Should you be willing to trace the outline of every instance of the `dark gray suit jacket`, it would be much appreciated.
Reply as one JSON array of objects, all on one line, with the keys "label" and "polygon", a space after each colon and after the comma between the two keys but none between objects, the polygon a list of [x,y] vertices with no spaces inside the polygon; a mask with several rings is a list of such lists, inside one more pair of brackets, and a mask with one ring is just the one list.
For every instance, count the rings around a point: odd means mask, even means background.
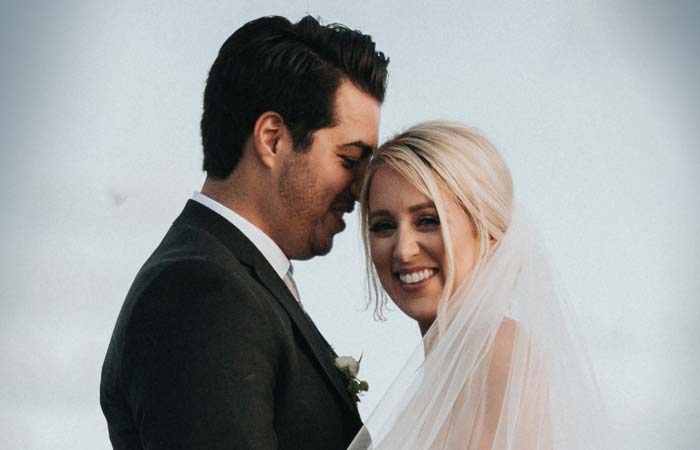
[{"label": "dark gray suit jacket", "polygon": [[102,408],[107,420],[111,442],[115,449],[273,449],[326,450],[345,449],[362,425],[356,406],[347,393],[344,380],[334,366],[332,350],[263,256],[245,236],[227,220],[196,202],[190,200],[161,243],[139,272],[126,298],[116,324],[103,366],[100,395]]}]

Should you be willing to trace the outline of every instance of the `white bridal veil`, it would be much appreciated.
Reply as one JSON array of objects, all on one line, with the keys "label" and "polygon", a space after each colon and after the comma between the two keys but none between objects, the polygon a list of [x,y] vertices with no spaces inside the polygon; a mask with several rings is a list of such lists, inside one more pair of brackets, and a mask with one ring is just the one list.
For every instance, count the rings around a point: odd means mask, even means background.
[{"label": "white bridal veil", "polygon": [[349,448],[354,450],[603,450],[602,406],[586,354],[577,335],[563,293],[557,288],[540,238],[518,208],[513,214],[510,226],[479,272],[460,286],[448,302],[440,307],[436,321]]}]

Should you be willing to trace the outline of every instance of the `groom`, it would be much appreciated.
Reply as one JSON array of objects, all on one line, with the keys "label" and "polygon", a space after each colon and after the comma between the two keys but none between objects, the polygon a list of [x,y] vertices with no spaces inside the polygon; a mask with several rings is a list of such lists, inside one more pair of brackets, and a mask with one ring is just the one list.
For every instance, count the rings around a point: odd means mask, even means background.
[{"label": "groom", "polygon": [[291,259],[303,260],[330,252],[334,235],[344,229],[343,215],[353,209],[358,170],[377,143],[380,106],[385,93],[388,59],[376,49],[371,37],[338,25],[322,26],[309,15],[294,25],[282,17],[265,17],[245,24],[224,43],[211,69],[204,94],[204,109],[201,124],[206,180],[201,191],[193,195],[160,244],[137,275],[120,312],[102,369],[101,402],[114,449],[270,449],[329,450],[346,448],[362,424],[355,404],[347,392],[347,381],[334,366],[334,353],[304,311],[292,277]]}]

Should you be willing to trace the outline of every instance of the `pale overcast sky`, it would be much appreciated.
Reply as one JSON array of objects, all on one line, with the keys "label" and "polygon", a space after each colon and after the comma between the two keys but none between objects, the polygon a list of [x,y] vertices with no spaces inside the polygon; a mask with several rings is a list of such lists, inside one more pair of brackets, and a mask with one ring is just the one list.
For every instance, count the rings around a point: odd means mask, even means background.
[{"label": "pale overcast sky", "polygon": [[[438,1],[430,2],[271,0],[261,6],[250,2],[44,2],[4,2],[0,8],[1,93],[0,120],[3,219],[0,223],[2,257],[0,311],[0,447],[10,449],[110,449],[99,401],[100,368],[117,313],[134,275],[203,178],[198,127],[205,76],[222,42],[240,25],[261,15],[278,14],[297,20],[306,12],[368,32],[391,59],[389,89],[382,115],[382,140],[421,120],[452,119],[479,127],[499,146],[514,175],[517,199],[537,218],[577,311],[619,440],[619,450],[687,450],[697,447],[697,419],[700,415],[700,306],[700,208],[700,62],[700,3],[693,1],[538,1],[530,2]],[[366,418],[419,339],[418,328],[395,310],[384,324],[373,322],[371,311],[365,311],[364,264],[355,216],[329,256],[296,264],[297,282],[309,313],[340,354],[364,355],[361,377],[369,381],[371,390],[362,400],[361,411]]]}]

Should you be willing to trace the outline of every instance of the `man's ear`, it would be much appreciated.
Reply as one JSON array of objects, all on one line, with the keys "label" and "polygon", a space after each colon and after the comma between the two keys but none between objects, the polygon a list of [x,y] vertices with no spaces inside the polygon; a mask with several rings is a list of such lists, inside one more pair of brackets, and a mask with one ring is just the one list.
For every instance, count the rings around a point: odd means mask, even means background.
[{"label": "man's ear", "polygon": [[291,137],[285,124],[281,116],[277,113],[273,111],[267,111],[260,115],[255,123],[252,135],[255,153],[259,161],[265,166],[273,169],[280,159],[280,155],[284,155],[291,147]]}]

